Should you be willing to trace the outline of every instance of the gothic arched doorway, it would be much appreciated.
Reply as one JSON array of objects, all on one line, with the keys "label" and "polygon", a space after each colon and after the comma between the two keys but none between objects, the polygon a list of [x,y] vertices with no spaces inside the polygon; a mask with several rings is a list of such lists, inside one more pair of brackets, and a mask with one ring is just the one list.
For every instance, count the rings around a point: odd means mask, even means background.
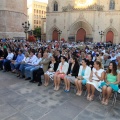
[{"label": "gothic arched doorway", "polygon": [[114,34],[112,31],[108,31],[106,35],[106,42],[112,42],[113,44]]},{"label": "gothic arched doorway", "polygon": [[52,36],[52,40],[55,40],[53,41],[57,40],[58,42],[58,31],[56,30],[54,30]]},{"label": "gothic arched doorway", "polygon": [[82,28],[80,28],[77,32],[76,37],[76,41],[79,41],[84,42],[86,37],[86,31]]}]

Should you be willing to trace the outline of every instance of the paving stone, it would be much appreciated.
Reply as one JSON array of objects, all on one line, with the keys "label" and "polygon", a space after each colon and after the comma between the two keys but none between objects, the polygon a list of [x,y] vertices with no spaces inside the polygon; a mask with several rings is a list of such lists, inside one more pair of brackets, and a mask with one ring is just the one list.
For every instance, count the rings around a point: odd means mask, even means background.
[{"label": "paving stone", "polygon": [[37,88],[35,85],[33,86],[30,84],[31,85],[27,84],[22,86],[18,89],[16,89],[16,92],[23,95],[29,93],[31,93],[34,89],[38,89]]},{"label": "paving stone", "polygon": [[117,106],[120,104],[118,103],[119,104],[115,106],[115,108],[111,109],[106,116],[106,119],[108,120],[108,119],[112,120],[116,120],[120,119],[120,107]]},{"label": "paving stone", "polygon": [[29,106],[35,105],[33,104],[35,103],[28,101],[30,100],[25,99],[22,97],[20,98],[16,99],[18,98],[13,98],[13,101],[8,102],[11,106],[18,110],[21,110]]},{"label": "paving stone", "polygon": [[55,114],[59,113],[61,116],[65,116],[67,118],[72,119],[76,117],[80,112],[82,109],[82,108],[76,106],[67,101],[68,102],[66,102],[60,106],[57,107],[57,108],[53,110],[54,114]]},{"label": "paving stone", "polygon": [[21,83],[17,83],[9,86],[9,89],[16,90],[20,89],[22,87],[26,85],[24,84],[29,84],[27,82],[23,81]]},{"label": "paving stone", "polygon": [[14,108],[7,104],[0,106],[0,120],[1,120],[10,116],[11,115],[15,114],[16,112],[16,110]]},{"label": "paving stone", "polygon": [[12,91],[9,92],[4,94],[5,95],[0,95],[0,97],[3,101],[8,102],[12,102],[14,99],[19,98],[22,96]]},{"label": "paving stone", "polygon": [[2,88],[1,90],[0,88],[0,95],[3,95],[8,94],[12,91],[6,88]]},{"label": "paving stone", "polygon": [[28,117],[21,113],[16,113],[16,114],[12,116],[5,119],[6,120],[32,120],[28,118]]},{"label": "paving stone", "polygon": [[72,119],[64,115],[58,114],[60,113],[51,112],[47,114],[40,119],[38,120],[72,120]]},{"label": "paving stone", "polygon": [[37,105],[35,105],[33,106],[23,110],[22,112],[27,116],[32,119],[35,120],[39,119],[40,118],[45,114],[46,114],[48,110],[45,108],[43,108]]},{"label": "paving stone", "polygon": [[85,109],[90,103],[86,98],[86,97],[79,96],[75,96],[75,97],[70,99],[70,102],[76,106],[81,107],[83,109]]},{"label": "paving stone", "polygon": [[100,115],[104,116],[108,113],[111,108],[110,106],[105,106],[100,104],[102,103],[94,102],[94,101],[90,103],[86,108],[88,110]]},{"label": "paving stone", "polygon": [[5,104],[5,101],[4,101],[0,99],[0,106]]},{"label": "paving stone", "polygon": [[73,119],[76,120],[104,120],[106,118],[103,116],[99,115],[87,110],[83,110],[76,118]]}]

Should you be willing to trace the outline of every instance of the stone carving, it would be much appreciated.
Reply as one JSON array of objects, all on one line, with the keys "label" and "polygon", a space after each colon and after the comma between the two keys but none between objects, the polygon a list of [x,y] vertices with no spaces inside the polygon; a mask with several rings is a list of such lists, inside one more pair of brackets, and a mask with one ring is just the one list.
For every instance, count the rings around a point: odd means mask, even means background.
[{"label": "stone carving", "polygon": [[74,10],[73,9],[73,5],[72,7],[69,3],[68,6],[66,6],[62,8],[63,12],[66,12]]},{"label": "stone carving", "polygon": [[110,26],[112,26],[113,20],[111,17],[110,22]]},{"label": "stone carving", "polygon": [[93,5],[87,6],[87,8],[74,8],[74,6],[71,6],[69,3],[69,5],[62,8],[63,13],[64,12],[75,11],[86,10],[90,10],[103,11],[104,6],[95,4]]}]

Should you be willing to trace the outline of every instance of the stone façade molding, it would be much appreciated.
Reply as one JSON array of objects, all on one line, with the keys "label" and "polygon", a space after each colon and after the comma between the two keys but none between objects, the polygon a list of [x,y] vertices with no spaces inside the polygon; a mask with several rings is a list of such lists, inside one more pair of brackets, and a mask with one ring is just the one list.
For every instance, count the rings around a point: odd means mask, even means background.
[{"label": "stone fa\u00e7ade molding", "polygon": [[103,5],[96,5],[98,4],[91,5],[86,8],[76,8],[73,6],[69,4],[67,6],[63,7],[62,6],[62,11],[65,12],[77,11],[84,10],[85,11],[86,9],[86,11],[90,10],[103,11],[104,7]]}]

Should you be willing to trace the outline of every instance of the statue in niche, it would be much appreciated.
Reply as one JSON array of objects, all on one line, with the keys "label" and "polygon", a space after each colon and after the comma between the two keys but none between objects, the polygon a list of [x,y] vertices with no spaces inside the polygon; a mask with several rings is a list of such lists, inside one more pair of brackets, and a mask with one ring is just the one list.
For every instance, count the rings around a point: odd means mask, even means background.
[{"label": "statue in niche", "polygon": [[54,19],[54,24],[56,24],[56,19]]},{"label": "statue in niche", "polygon": [[114,10],[115,8],[115,0],[110,0],[110,4],[109,8],[110,10]]}]

